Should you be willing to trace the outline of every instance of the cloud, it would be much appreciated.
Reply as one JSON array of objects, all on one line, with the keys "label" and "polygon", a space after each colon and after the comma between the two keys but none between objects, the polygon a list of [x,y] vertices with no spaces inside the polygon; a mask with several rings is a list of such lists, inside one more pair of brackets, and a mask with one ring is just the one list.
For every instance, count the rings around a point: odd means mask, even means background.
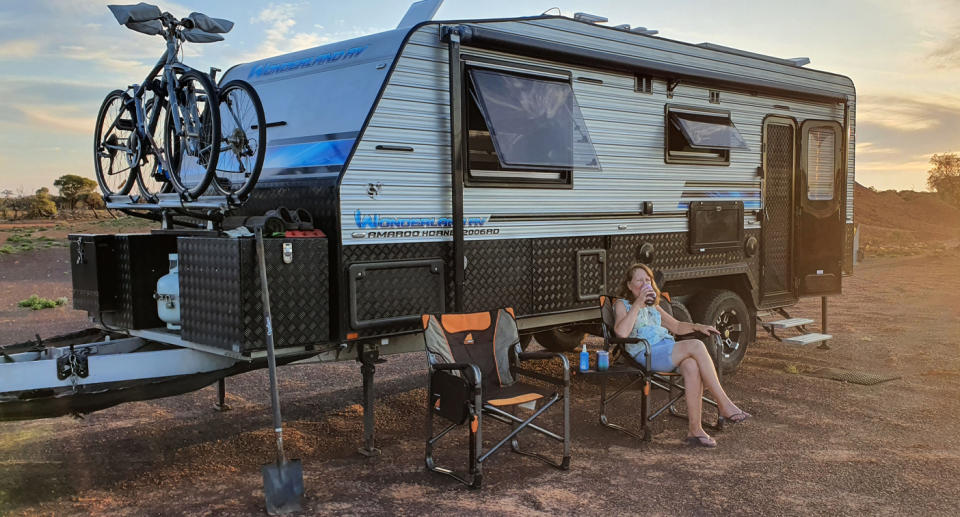
[{"label": "cloud", "polygon": [[884,95],[878,96],[863,96],[858,100],[857,111],[857,121],[875,124],[902,131],[923,131],[937,128],[949,119],[960,116],[960,102],[949,98],[944,101],[923,100],[918,98]]},{"label": "cloud", "polygon": [[0,43],[0,59],[26,59],[34,57],[38,52],[40,47],[39,42],[23,39],[21,40],[16,40]]},{"label": "cloud", "polygon": [[[932,51],[927,55],[927,59],[939,68],[960,68],[960,35],[955,35],[941,43]],[[956,34],[960,33],[960,26],[953,31]]]},{"label": "cloud", "polygon": [[304,49],[318,46],[331,41],[330,37],[321,35],[316,32],[295,32],[296,20],[295,14],[305,6],[301,4],[283,3],[285,4],[270,4],[249,21],[253,24],[267,24],[264,41],[254,50],[245,56],[244,60],[252,61]]},{"label": "cloud", "polygon": [[42,106],[24,106],[23,112],[27,120],[31,125],[59,132],[87,135],[92,134],[95,123],[95,114],[86,113],[78,108],[60,106],[56,107]]}]

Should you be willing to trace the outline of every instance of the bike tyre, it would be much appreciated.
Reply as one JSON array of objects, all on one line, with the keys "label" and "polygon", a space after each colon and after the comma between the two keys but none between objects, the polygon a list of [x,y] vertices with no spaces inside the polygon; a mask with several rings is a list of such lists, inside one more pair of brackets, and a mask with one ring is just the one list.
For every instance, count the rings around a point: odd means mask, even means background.
[{"label": "bike tyre", "polygon": [[[202,167],[203,177],[194,184],[187,184],[182,177],[182,157],[179,150],[183,148],[183,144],[174,133],[175,126],[173,122],[174,111],[168,107],[168,113],[165,131],[165,148],[171,164],[170,180],[175,190],[188,200],[196,199],[206,191],[213,179],[219,154],[220,140],[220,128],[219,109],[214,109],[218,104],[215,86],[207,75],[194,70],[188,70],[179,76],[176,94],[179,98],[184,96],[182,91],[185,84],[193,80],[200,83],[206,95],[206,103],[204,109],[197,113],[190,114],[197,118],[203,128],[209,130],[209,134],[205,135],[207,141],[203,141],[204,149],[209,149],[209,155],[205,157],[206,163],[202,164],[198,161],[198,165]],[[185,109],[181,105],[180,110]]]},{"label": "bike tyre", "polygon": [[[154,153],[148,153],[140,160],[145,162],[139,168],[136,178],[138,189],[141,195],[149,201],[154,202],[158,194],[169,193],[174,191],[173,185],[166,177],[162,181],[153,177],[155,168],[159,166],[159,161]],[[155,97],[146,103],[145,108],[145,113],[150,113],[153,102],[157,102]],[[166,121],[166,114],[158,120],[158,126]],[[166,137],[165,131],[162,130],[157,133]],[[167,107],[160,107],[166,112],[168,111]],[[160,101],[166,103],[166,101],[162,100]]]},{"label": "bike tyre", "polygon": [[[221,138],[220,155],[213,183],[216,190],[225,195],[230,196],[235,200],[244,200],[254,188],[262,170],[266,147],[266,122],[262,103],[255,89],[244,80],[232,80],[219,89],[218,96],[220,109],[221,129]],[[226,170],[234,163],[232,159],[236,153],[232,145],[232,140],[239,129],[242,133],[244,139],[252,140],[251,136],[255,135],[256,143],[253,159],[248,161],[252,166],[249,174],[237,188],[233,188],[234,183],[228,175],[240,174],[240,171]],[[237,124],[235,108],[226,104],[231,101],[243,98],[247,99],[256,121],[243,119]],[[236,164],[244,163],[237,159]]]},{"label": "bike tyre", "polygon": [[[134,165],[130,167],[126,178],[118,188],[113,188],[106,179],[105,174],[109,175],[109,171],[104,171],[101,162],[101,143],[103,128],[108,110],[114,100],[120,102],[122,109],[129,112],[129,108],[126,105],[126,93],[121,90],[114,90],[108,94],[102,103],[98,113],[95,125],[94,144],[94,162],[96,179],[104,196],[125,195],[130,191],[139,166]],[[131,116],[135,121],[135,116],[131,112]]]}]

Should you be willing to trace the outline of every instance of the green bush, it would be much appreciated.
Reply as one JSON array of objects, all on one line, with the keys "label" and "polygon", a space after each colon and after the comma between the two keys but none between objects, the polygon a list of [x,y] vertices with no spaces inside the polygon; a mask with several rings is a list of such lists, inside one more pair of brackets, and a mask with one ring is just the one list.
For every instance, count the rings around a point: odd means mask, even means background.
[{"label": "green bush", "polygon": [[39,310],[49,308],[53,308],[65,305],[67,301],[67,297],[61,297],[55,300],[40,297],[35,294],[24,300],[17,303],[19,307],[29,308],[32,310]]}]

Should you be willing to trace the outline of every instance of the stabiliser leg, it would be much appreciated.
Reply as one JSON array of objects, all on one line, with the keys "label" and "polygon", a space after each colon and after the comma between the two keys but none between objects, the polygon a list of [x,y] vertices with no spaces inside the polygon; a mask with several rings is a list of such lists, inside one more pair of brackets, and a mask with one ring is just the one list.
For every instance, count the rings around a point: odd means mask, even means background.
[{"label": "stabiliser leg", "polygon": [[361,364],[361,370],[363,381],[363,398],[362,402],[363,410],[363,444],[357,451],[366,457],[378,456],[382,453],[375,445],[374,398],[375,398],[374,383],[375,365],[379,359],[379,352],[377,348],[370,349],[361,345],[358,360]]},{"label": "stabiliser leg", "polygon": [[217,388],[217,401],[213,407],[218,411],[227,411],[233,408],[225,403],[225,378],[218,379]]}]

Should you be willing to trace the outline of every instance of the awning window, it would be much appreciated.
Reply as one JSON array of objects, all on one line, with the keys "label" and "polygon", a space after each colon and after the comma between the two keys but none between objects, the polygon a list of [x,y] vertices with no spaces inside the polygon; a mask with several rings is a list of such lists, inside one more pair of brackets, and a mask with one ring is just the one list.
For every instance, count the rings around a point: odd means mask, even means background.
[{"label": "awning window", "polygon": [[686,140],[686,144],[689,148],[707,150],[711,149],[728,150],[736,149],[749,150],[745,142],[729,116],[719,116],[673,111],[670,111],[670,121],[682,134]]},{"label": "awning window", "polygon": [[471,94],[488,128],[499,161],[503,168],[552,170],[561,169],[599,169],[599,163],[570,83],[564,81],[537,78],[483,69],[472,69],[469,74],[472,82]]}]

